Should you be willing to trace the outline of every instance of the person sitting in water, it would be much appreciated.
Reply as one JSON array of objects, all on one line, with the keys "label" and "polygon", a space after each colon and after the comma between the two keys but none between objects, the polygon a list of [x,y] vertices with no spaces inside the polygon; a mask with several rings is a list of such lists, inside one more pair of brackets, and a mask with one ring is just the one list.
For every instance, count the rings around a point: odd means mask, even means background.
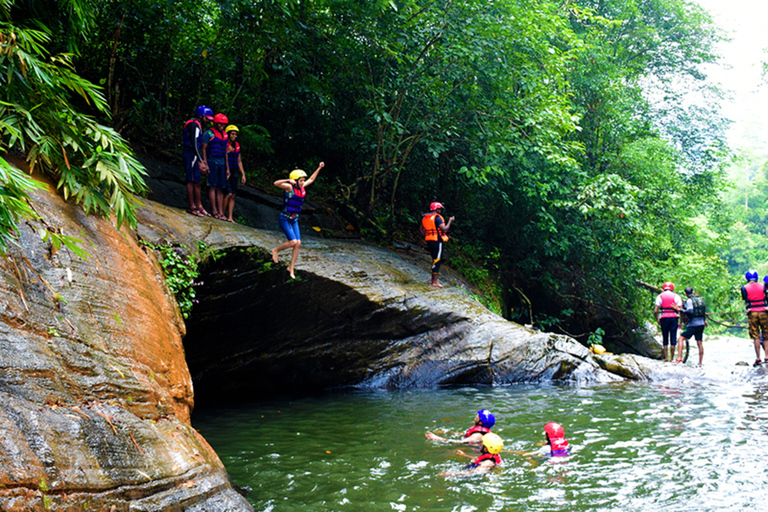
[{"label": "person sitting in water", "polygon": [[[483,436],[482,440],[481,455],[473,460],[470,464],[466,465],[461,472],[443,472],[439,476],[471,476],[486,473],[495,467],[501,464],[502,460],[499,454],[503,448],[503,440],[497,435],[493,433],[488,433]],[[457,454],[463,456],[472,457],[461,450],[457,450]]]},{"label": "person sitting in water", "polygon": [[438,436],[430,431],[425,434],[427,438],[431,440],[462,444],[473,444],[480,445],[485,435],[489,434],[495,422],[495,418],[493,414],[485,408],[478,411],[474,421],[474,426],[467,430],[463,437],[459,439],[449,439]]}]

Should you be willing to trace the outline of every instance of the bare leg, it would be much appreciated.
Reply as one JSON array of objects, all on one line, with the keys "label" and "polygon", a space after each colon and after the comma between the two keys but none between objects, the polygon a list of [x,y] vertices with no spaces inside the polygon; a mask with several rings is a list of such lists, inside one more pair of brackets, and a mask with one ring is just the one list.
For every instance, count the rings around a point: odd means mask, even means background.
[{"label": "bare leg", "polygon": [[756,352],[756,358],[759,362],[760,358],[760,351],[761,343],[759,338],[753,340],[754,344],[755,354]]},{"label": "bare leg", "polygon": [[215,187],[209,187],[208,193],[209,201],[211,205],[212,211],[211,213],[215,216],[218,214],[219,210],[217,209],[217,205],[216,198],[218,189]]},{"label": "bare leg", "polygon": [[295,279],[294,267],[297,260],[301,244],[299,240],[296,240],[292,251],[291,262],[288,269],[291,279]]},{"label": "bare leg", "polygon": [[197,208],[195,201],[194,191],[195,184],[191,182],[187,182],[186,187],[188,196],[189,204],[189,210],[191,211]]},{"label": "bare leg", "polygon": [[438,279],[440,274],[432,272],[432,278],[430,283],[431,285],[439,288],[443,288],[443,286],[439,284]]},{"label": "bare leg", "polygon": [[681,362],[682,362],[683,348],[683,344],[685,340],[686,339],[681,337],[680,340],[682,341],[678,341],[678,356],[677,360]]},{"label": "bare leg", "polygon": [[283,250],[294,247],[297,241],[296,240],[292,240],[284,243],[278,247],[272,249],[272,258],[274,263],[278,263],[278,253]]},{"label": "bare leg", "polygon": [[703,340],[697,340],[698,349],[699,353],[699,366],[701,366],[703,361],[704,350],[703,347]]},{"label": "bare leg", "polygon": [[234,194],[227,194],[225,197],[225,208],[228,212],[228,220],[233,222],[233,212],[235,200]]}]

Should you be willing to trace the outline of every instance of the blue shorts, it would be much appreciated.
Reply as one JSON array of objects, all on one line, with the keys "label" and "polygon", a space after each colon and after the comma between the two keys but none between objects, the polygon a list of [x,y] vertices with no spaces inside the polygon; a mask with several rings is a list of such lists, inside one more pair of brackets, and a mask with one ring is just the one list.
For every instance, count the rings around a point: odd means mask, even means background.
[{"label": "blue shorts", "polygon": [[285,234],[289,241],[296,240],[300,240],[300,233],[299,229],[298,216],[294,218],[290,218],[281,213],[279,216],[279,223],[280,227]]},{"label": "blue shorts", "polygon": [[240,180],[240,175],[239,171],[234,170],[230,169],[230,177],[227,181],[227,186],[226,193],[229,195],[236,195],[236,194]]},{"label": "blue shorts", "polygon": [[186,181],[190,183],[200,183],[202,179],[199,165],[199,161],[194,150],[185,148],[183,151],[183,156],[186,173]]},{"label": "blue shorts", "polygon": [[227,188],[226,170],[226,164],[223,158],[220,160],[208,159],[209,170],[207,182],[209,187],[215,187],[224,190]]}]

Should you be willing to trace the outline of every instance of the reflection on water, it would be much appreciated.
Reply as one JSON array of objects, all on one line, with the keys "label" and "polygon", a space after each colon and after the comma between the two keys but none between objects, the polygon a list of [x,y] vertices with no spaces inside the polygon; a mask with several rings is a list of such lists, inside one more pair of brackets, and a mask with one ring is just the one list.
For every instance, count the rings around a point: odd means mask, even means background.
[{"label": "reflection on water", "polygon": [[[473,388],[337,394],[311,398],[263,402],[196,412],[193,423],[217,451],[236,485],[250,489],[248,498],[258,511],[542,511],[561,510],[682,511],[765,510],[768,503],[762,492],[768,468],[764,452],[768,445],[767,370],[736,365],[733,345],[705,341],[705,368],[673,373],[662,382],[559,386],[524,385],[498,388]],[[490,408],[498,418],[494,431],[504,438],[506,450],[535,451],[543,440],[542,426],[551,419],[563,424],[574,453],[568,460],[557,462],[502,453],[504,466],[481,478],[439,478],[438,472],[460,469],[468,460],[455,454],[455,447],[425,440],[426,430],[464,431],[480,408]]]}]

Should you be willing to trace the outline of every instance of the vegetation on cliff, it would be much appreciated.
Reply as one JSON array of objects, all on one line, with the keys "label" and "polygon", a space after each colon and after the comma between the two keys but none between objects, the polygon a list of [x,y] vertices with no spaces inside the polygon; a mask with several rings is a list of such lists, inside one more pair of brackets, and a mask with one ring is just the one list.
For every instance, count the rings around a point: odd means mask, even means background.
[{"label": "vegetation on cliff", "polygon": [[[377,241],[413,233],[426,204],[437,198],[457,218],[452,238],[463,260],[484,265],[489,280],[498,283],[506,317],[586,337],[602,325],[608,337],[620,335],[649,313],[649,292],[635,286],[636,280],[657,283],[669,279],[695,286],[712,302],[729,301],[732,290],[723,257],[730,220],[723,213],[717,191],[722,187],[725,156],[717,89],[707,81],[703,66],[716,60],[713,48],[719,37],[707,14],[688,0],[3,0],[9,23],[24,28],[34,19],[47,19],[50,37],[39,55],[71,50],[77,75],[68,67],[69,60],[58,60],[70,82],[60,80],[59,90],[137,145],[157,156],[177,154],[179,127],[200,103],[226,113],[239,127],[248,176],[254,183],[269,182],[284,171],[322,158],[328,165],[315,190],[362,232]],[[130,202],[123,193],[140,189],[139,172],[115,133],[80,114],[58,115],[77,124],[44,126],[41,133],[68,133],[71,140],[88,139],[81,162],[74,166],[66,143],[47,147],[50,169],[58,169],[60,185],[90,206],[104,211],[110,206],[130,221]],[[70,183],[71,168],[101,171]],[[74,138],[84,125],[103,136]],[[103,180],[105,168],[125,179]],[[15,142],[16,138],[3,131],[3,143]]]}]

